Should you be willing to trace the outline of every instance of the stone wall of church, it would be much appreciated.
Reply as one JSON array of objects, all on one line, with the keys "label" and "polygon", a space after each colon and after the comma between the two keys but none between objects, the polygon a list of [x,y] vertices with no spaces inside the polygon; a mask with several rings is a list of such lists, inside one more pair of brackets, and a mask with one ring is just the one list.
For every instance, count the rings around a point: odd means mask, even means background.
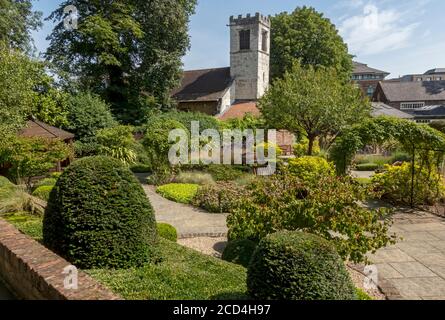
[{"label": "stone wall of church", "polygon": [[[265,92],[269,84],[270,56],[270,21],[268,17],[257,14],[254,16],[247,15],[246,17],[238,16],[238,18],[230,17],[231,39],[230,38],[231,59],[231,75],[235,80],[235,98],[238,100],[255,100],[261,98]],[[240,30],[250,30],[250,49],[240,50]],[[266,48],[263,48],[263,37],[265,37],[266,44]]]}]

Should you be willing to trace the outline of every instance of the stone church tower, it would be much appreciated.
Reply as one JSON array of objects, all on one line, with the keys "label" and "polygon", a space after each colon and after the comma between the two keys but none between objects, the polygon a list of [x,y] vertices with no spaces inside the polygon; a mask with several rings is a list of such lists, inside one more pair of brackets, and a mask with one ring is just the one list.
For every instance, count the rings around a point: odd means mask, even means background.
[{"label": "stone church tower", "polygon": [[230,73],[235,82],[234,93],[234,97],[232,96],[235,100],[256,100],[262,97],[266,91],[269,85],[270,57],[270,19],[266,16],[256,13],[255,17],[249,14],[245,17],[241,16],[235,17],[230,17]]}]

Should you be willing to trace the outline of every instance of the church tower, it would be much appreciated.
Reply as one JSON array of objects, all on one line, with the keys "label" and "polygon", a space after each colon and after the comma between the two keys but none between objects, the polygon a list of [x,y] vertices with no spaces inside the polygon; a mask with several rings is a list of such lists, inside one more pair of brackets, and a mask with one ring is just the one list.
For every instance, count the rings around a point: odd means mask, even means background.
[{"label": "church tower", "polygon": [[231,76],[235,83],[235,92],[234,96],[235,100],[256,100],[262,97],[266,91],[269,85],[270,57],[270,18],[257,13],[254,17],[249,14],[245,17],[241,16],[235,17],[230,17],[230,57]]}]

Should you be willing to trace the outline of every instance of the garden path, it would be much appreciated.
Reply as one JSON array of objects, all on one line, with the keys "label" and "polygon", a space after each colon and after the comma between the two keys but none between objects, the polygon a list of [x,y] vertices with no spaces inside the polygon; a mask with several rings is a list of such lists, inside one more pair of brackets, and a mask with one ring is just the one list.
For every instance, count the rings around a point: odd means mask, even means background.
[{"label": "garden path", "polygon": [[380,276],[384,278],[381,287],[390,299],[408,299],[445,300],[445,219],[425,212],[401,210],[394,215],[394,224],[391,231],[403,238],[395,245],[380,250],[369,258],[376,265]]},{"label": "garden path", "polygon": [[227,215],[223,214],[212,214],[191,206],[174,202],[166,199],[157,194],[154,186],[150,186],[146,184],[142,184],[143,187],[155,211],[157,221],[167,223],[172,225],[177,229],[179,238],[210,237],[226,237],[228,229],[226,223]]}]

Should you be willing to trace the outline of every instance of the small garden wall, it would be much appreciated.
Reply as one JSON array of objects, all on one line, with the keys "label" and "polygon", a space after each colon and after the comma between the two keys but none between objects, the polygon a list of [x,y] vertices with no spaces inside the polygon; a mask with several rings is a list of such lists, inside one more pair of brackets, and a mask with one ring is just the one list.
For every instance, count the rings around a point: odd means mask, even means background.
[{"label": "small garden wall", "polygon": [[64,289],[64,280],[65,276],[63,273],[64,268],[70,265],[70,263],[22,233],[5,221],[0,219],[0,275],[9,288],[15,296],[21,299],[32,300],[118,300],[121,298],[114,294],[109,290],[98,283],[82,271],[78,272],[78,290],[72,290]]}]

